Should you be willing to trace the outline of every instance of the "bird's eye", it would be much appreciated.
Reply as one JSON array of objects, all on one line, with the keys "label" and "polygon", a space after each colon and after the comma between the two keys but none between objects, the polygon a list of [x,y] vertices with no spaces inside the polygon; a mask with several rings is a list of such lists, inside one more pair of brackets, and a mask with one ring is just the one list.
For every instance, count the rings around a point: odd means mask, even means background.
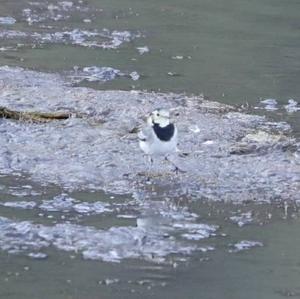
[{"label": "bird's eye", "polygon": [[157,116],[160,116],[159,112],[158,114],[157,112]]}]

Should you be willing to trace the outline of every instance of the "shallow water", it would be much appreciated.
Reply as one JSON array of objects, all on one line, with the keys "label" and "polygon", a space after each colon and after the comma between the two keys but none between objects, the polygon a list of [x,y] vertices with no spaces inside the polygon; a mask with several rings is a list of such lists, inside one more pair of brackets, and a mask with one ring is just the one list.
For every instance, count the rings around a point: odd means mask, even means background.
[{"label": "shallow water", "polygon": [[[175,1],[146,2],[134,1],[80,1],[35,1],[29,2],[23,1],[2,1],[1,15],[15,17],[16,23],[12,25],[0,25],[2,29],[44,34],[51,32],[59,32],[76,30],[101,31],[105,28],[122,32],[126,30],[138,36],[114,51],[107,51],[97,47],[73,47],[69,43],[52,41],[43,43],[39,39],[27,44],[29,40],[16,39],[10,46],[15,46],[17,41],[26,44],[15,51],[2,51],[1,56],[1,64],[16,64],[44,70],[55,71],[71,70],[74,66],[86,66],[111,67],[127,71],[136,71],[144,75],[142,80],[133,83],[129,80],[116,80],[98,88],[130,89],[133,84],[138,89],[202,93],[222,101],[254,104],[260,98],[275,98],[282,102],[292,98],[299,99],[299,86],[298,82],[299,72],[299,1],[292,1],[287,5],[278,0],[274,1],[229,1],[225,4],[221,1]],[[140,55],[137,48],[146,46],[150,51]],[[180,76],[168,75],[169,72]]]},{"label": "shallow water", "polygon": [[[299,212],[296,206],[288,206],[264,204],[226,204],[180,198],[174,198],[167,203],[163,203],[159,195],[150,201],[141,202],[129,196],[114,196],[96,192],[70,192],[66,197],[91,204],[100,201],[109,205],[112,211],[86,212],[82,209],[76,211],[66,204],[54,209],[44,204],[51,198],[61,198],[61,188],[51,187],[44,188],[36,184],[31,184],[25,176],[13,177],[1,177],[1,198],[8,202],[32,199],[40,206],[29,210],[25,207],[1,207],[1,216],[10,219],[11,225],[19,232],[2,227],[5,219],[1,218],[1,248],[0,295],[6,298],[133,298],[147,297],[164,298],[168,297],[181,298],[185,296],[191,298],[280,298],[299,295],[299,285],[300,271],[298,246]],[[135,235],[136,243],[126,243],[126,236],[115,233],[110,236],[117,252],[111,253],[108,248],[102,252],[102,245],[108,242],[104,239],[95,241],[95,233],[80,235],[79,228],[92,227],[100,233],[108,231],[110,227],[128,229]],[[179,227],[191,227],[197,223],[205,226],[199,239],[191,240],[185,239]],[[171,255],[163,255],[171,242],[181,242],[182,247],[174,247]],[[44,228],[57,227],[59,224],[63,230],[54,234]],[[133,232],[142,225],[145,235],[141,240],[138,232]],[[187,253],[181,250],[186,246],[196,248]],[[158,244],[157,235],[163,234],[164,242]],[[94,255],[83,254],[86,246]],[[156,236],[151,234],[152,229],[157,230]],[[211,227],[211,235],[205,234]],[[144,249],[139,242],[145,242]]]},{"label": "shallow water", "polygon": [[[32,109],[43,110],[68,109],[92,118],[91,122],[74,118],[62,124],[45,125],[21,124],[11,121],[0,121],[1,131],[0,166],[3,173],[0,179],[0,297],[7,298],[166,298],[269,298],[300,297],[299,232],[299,141],[293,137],[299,136],[299,27],[299,1],[290,1],[288,5],[280,1],[208,1],[114,1],[6,1],[0,3],[0,65],[19,66],[45,72],[58,72],[63,77],[24,72],[14,69],[1,69],[1,104],[20,110]],[[184,103],[182,95],[123,94],[135,103],[135,108],[128,111],[124,132],[134,128],[141,113],[140,102],[148,111],[155,104],[168,103],[169,107],[179,106],[182,133],[186,136],[185,149],[194,150],[200,146],[201,151],[192,157],[179,160],[187,167],[197,162],[204,167],[194,172],[201,177],[201,184],[186,174],[180,181],[158,178],[148,182],[136,178],[135,172],[146,164],[124,156],[124,145],[114,144],[119,150],[103,158],[116,159],[125,165],[131,160],[132,169],[126,169],[128,177],[120,179],[120,172],[107,168],[99,172],[96,164],[100,164],[99,149],[105,145],[96,139],[94,153],[88,146],[97,134],[108,137],[107,147],[111,148],[110,134],[116,134],[100,121],[103,115],[119,126],[113,104],[100,108],[96,101],[104,97],[108,102],[121,100],[122,94],[97,94],[90,90],[71,91],[70,86],[87,86],[97,89],[140,89],[169,92],[204,93],[205,97],[232,104],[250,104],[249,110],[278,121],[286,121],[292,125],[293,133],[285,123],[270,123],[264,119],[233,113],[210,114],[205,112],[205,103],[193,114],[193,97]],[[126,148],[136,151],[134,137],[125,139]],[[67,160],[69,153],[73,153],[71,161]],[[123,193],[118,196],[108,191]],[[38,146],[46,149],[39,153]],[[129,184],[130,180],[140,184]],[[207,130],[201,130],[205,123]]]}]

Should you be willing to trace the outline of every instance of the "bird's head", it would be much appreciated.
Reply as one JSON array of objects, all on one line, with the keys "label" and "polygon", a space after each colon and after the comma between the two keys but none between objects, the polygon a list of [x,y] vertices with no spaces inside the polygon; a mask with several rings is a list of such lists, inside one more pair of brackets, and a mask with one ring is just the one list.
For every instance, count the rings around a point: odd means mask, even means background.
[{"label": "bird's head", "polygon": [[165,109],[156,109],[150,114],[147,120],[148,124],[152,126],[155,124],[159,125],[160,127],[164,127],[170,124],[170,114],[169,110]]}]

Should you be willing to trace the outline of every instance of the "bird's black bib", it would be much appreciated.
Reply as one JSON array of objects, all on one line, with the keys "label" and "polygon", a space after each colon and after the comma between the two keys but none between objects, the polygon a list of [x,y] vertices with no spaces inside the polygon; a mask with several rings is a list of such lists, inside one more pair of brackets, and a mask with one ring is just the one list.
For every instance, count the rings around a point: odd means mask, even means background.
[{"label": "bird's black bib", "polygon": [[164,127],[160,127],[159,124],[154,123],[154,124],[153,128],[156,135],[161,141],[167,141],[171,140],[171,139],[174,135],[175,128],[173,123],[172,125],[172,123]]}]

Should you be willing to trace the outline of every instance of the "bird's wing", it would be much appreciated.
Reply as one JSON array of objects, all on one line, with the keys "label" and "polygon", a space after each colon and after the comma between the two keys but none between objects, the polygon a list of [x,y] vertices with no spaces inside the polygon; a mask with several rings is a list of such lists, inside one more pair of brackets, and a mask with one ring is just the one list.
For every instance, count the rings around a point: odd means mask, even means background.
[{"label": "bird's wing", "polygon": [[152,137],[153,131],[152,133],[152,128],[147,126],[148,127],[144,127],[139,131],[138,136],[139,140],[142,141],[149,141]]}]

